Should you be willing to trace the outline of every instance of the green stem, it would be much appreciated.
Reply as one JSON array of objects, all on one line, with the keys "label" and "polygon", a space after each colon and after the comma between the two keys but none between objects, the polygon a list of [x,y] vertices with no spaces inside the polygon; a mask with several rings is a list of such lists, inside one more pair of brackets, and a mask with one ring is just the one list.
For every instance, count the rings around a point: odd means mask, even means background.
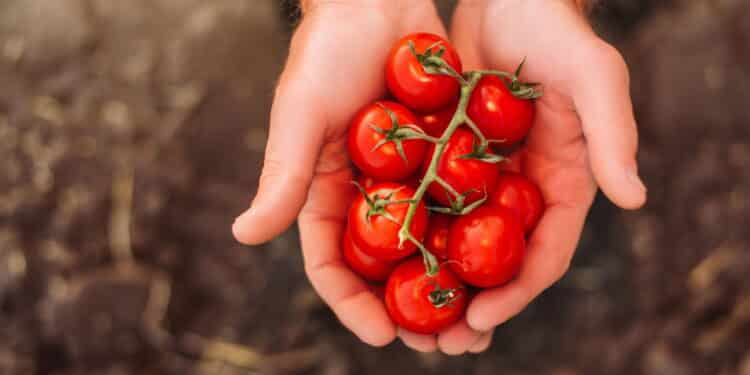
[{"label": "green stem", "polygon": [[477,70],[479,71],[474,71],[471,73],[477,73],[481,75],[489,75],[496,76],[502,78],[507,78],[512,80],[513,79],[517,77],[513,74],[509,73],[500,71],[486,70]]},{"label": "green stem", "polygon": [[486,138],[473,120],[469,116],[465,116],[465,121],[468,127],[473,131],[480,141],[480,145],[477,151],[481,153],[485,152],[489,144],[488,140]]},{"label": "green stem", "polygon": [[[430,184],[436,181],[437,177],[437,168],[439,161],[443,154],[448,141],[457,129],[466,122],[467,117],[466,110],[472,93],[482,75],[479,71],[467,73],[468,79],[460,80],[461,85],[460,98],[456,111],[448,126],[436,143],[429,166],[418,188],[412,198],[413,203],[410,203],[406,216],[399,232],[399,238],[401,246],[407,239],[418,244],[419,241],[414,238],[410,232],[410,228],[418,206],[419,202],[421,202]],[[429,258],[435,258],[428,251],[424,250],[420,243],[419,246],[423,256],[426,264],[431,263]],[[427,270],[428,275],[433,275],[429,266]]]}]

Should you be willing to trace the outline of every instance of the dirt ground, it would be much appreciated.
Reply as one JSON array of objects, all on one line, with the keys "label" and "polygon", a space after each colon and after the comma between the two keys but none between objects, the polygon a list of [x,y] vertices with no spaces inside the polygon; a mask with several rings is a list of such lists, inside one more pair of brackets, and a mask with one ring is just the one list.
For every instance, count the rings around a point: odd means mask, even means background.
[{"label": "dirt ground", "polygon": [[[341,326],[311,288],[304,276],[295,228],[267,245],[249,249],[234,243],[228,227],[255,191],[264,146],[272,89],[284,59],[291,29],[282,7],[273,0],[1,0],[0,5],[0,374],[331,374],[651,374],[655,375],[750,374],[750,125],[750,3],[743,0],[605,0],[595,14],[596,27],[622,50],[632,69],[632,87],[641,133],[641,170],[650,189],[648,207],[636,213],[623,213],[601,198],[597,199],[570,273],[519,316],[497,330],[490,352],[458,358],[415,354],[397,343],[383,349],[367,348]],[[441,8],[449,10],[452,2],[440,0]]]}]

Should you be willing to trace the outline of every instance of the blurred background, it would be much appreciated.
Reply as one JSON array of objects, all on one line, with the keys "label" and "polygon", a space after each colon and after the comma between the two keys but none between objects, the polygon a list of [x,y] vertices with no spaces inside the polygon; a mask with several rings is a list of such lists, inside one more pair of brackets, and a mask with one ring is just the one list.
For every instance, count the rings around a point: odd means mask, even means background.
[{"label": "blurred background", "polygon": [[[296,229],[263,246],[248,249],[233,242],[229,224],[253,196],[261,164],[274,81],[282,67],[291,31],[292,8],[278,0],[1,0],[0,5],[0,374],[457,374],[750,374],[750,27],[750,2],[743,0],[604,0],[593,16],[598,31],[622,50],[631,68],[633,93],[641,134],[640,168],[651,191],[647,208],[625,214],[600,197],[593,208],[571,271],[519,316],[497,330],[490,352],[458,358],[413,353],[397,342],[384,349],[370,349],[345,330],[315,294],[304,276]],[[446,17],[454,1],[437,0]]]}]

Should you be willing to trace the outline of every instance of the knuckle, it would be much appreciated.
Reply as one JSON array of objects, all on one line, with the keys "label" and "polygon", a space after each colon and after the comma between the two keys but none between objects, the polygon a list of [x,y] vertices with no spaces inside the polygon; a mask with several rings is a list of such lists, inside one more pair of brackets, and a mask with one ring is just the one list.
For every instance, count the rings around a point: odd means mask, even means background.
[{"label": "knuckle", "polygon": [[604,71],[613,76],[623,78],[629,81],[629,74],[626,62],[619,50],[610,44],[598,38],[592,45],[589,54],[589,58],[591,61],[599,66],[607,68]]}]

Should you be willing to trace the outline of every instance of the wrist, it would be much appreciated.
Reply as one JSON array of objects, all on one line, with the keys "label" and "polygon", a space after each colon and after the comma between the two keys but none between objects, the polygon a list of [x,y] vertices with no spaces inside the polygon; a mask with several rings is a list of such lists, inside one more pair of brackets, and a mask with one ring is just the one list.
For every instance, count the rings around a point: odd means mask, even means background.
[{"label": "wrist", "polygon": [[300,0],[299,2],[301,11],[305,13],[309,12],[316,7],[327,4],[347,5],[352,6],[363,7],[384,6],[390,3],[403,3],[407,1],[414,1],[412,0]]}]

